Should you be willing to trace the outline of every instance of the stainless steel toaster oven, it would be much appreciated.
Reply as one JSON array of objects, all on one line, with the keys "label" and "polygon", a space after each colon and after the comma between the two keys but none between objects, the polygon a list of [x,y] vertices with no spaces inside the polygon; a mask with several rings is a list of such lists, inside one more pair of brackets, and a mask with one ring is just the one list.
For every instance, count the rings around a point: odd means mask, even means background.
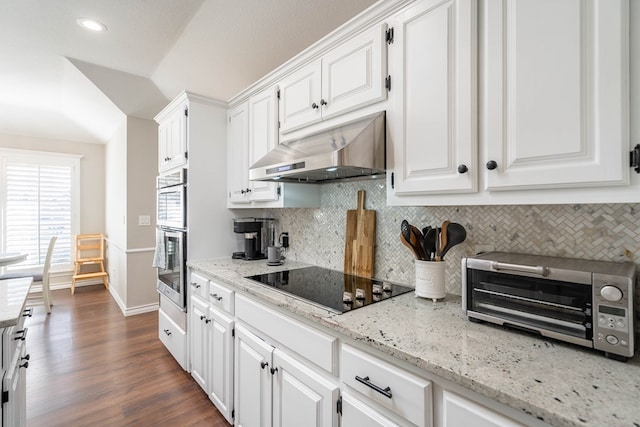
[{"label": "stainless steel toaster oven", "polygon": [[462,298],[463,310],[471,321],[483,321],[532,332],[548,337],[604,351],[607,357],[623,361],[634,355],[634,289],[636,278],[636,265],[630,262],[608,262],[497,252],[492,252],[462,259]]}]

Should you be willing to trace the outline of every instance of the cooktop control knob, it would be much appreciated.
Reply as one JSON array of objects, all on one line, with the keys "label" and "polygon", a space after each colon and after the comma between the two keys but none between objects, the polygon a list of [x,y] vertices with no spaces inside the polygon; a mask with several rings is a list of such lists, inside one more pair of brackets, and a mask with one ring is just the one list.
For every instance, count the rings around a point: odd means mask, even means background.
[{"label": "cooktop control knob", "polygon": [[614,286],[608,285],[601,287],[600,295],[605,299],[612,302],[619,301],[623,296],[622,291],[618,288]]}]

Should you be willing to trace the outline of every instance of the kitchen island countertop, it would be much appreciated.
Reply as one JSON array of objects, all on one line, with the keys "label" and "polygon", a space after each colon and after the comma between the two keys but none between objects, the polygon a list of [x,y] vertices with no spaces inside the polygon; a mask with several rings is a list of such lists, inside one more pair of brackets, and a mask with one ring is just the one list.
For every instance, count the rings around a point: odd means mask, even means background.
[{"label": "kitchen island countertop", "polygon": [[283,266],[269,267],[264,263],[220,258],[189,261],[189,266],[243,293],[248,294],[363,343],[382,352],[555,426],[640,426],[640,355],[624,363],[608,359],[600,352],[491,325],[471,323],[462,313],[460,297],[451,295],[437,302],[415,297],[412,292],[343,314],[338,314],[243,278],[247,276],[308,266],[288,259]]},{"label": "kitchen island countertop", "polygon": [[23,314],[26,301],[32,282],[32,277],[27,278],[7,279],[0,280],[0,328],[5,328],[16,325],[19,319]]}]

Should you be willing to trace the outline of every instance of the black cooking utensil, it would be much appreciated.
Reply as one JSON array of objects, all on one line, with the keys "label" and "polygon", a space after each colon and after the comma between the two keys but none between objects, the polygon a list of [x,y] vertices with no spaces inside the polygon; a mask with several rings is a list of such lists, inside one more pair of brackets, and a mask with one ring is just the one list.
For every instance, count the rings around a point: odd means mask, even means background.
[{"label": "black cooking utensil", "polygon": [[418,260],[426,260],[426,256],[424,252],[423,247],[422,241],[424,239],[420,230],[410,224],[409,224],[407,220],[403,220],[401,224],[401,239],[402,243],[410,249]]},{"label": "black cooking utensil", "polygon": [[446,254],[452,247],[457,245],[463,242],[466,238],[466,232],[465,228],[461,225],[457,223],[449,223],[447,229],[447,242],[444,248],[441,249],[441,258],[443,258]]},{"label": "black cooking utensil", "polygon": [[431,254],[434,254],[436,249],[436,241],[438,233],[438,227],[434,228],[429,228],[426,233],[424,237],[424,243],[423,247],[427,255],[427,260],[431,260]]},{"label": "black cooking utensil", "polygon": [[416,227],[410,224],[411,235],[412,233],[412,238],[411,242],[415,247],[418,254],[421,260],[428,260],[428,257],[423,248],[424,242],[424,237],[421,231]]},{"label": "black cooking utensil", "polygon": [[432,228],[431,226],[425,226],[422,231],[423,235],[422,246],[425,253],[425,258],[427,261],[431,261],[431,249],[428,245],[428,243],[427,236]]}]

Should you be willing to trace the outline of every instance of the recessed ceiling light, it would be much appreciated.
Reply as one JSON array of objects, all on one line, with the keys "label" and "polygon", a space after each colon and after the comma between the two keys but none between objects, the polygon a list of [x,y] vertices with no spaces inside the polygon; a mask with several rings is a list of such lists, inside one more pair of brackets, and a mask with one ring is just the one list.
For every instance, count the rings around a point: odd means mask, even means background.
[{"label": "recessed ceiling light", "polygon": [[97,32],[102,32],[107,31],[107,26],[102,23],[93,19],[87,18],[79,18],[77,21],[78,25],[85,29]]}]

